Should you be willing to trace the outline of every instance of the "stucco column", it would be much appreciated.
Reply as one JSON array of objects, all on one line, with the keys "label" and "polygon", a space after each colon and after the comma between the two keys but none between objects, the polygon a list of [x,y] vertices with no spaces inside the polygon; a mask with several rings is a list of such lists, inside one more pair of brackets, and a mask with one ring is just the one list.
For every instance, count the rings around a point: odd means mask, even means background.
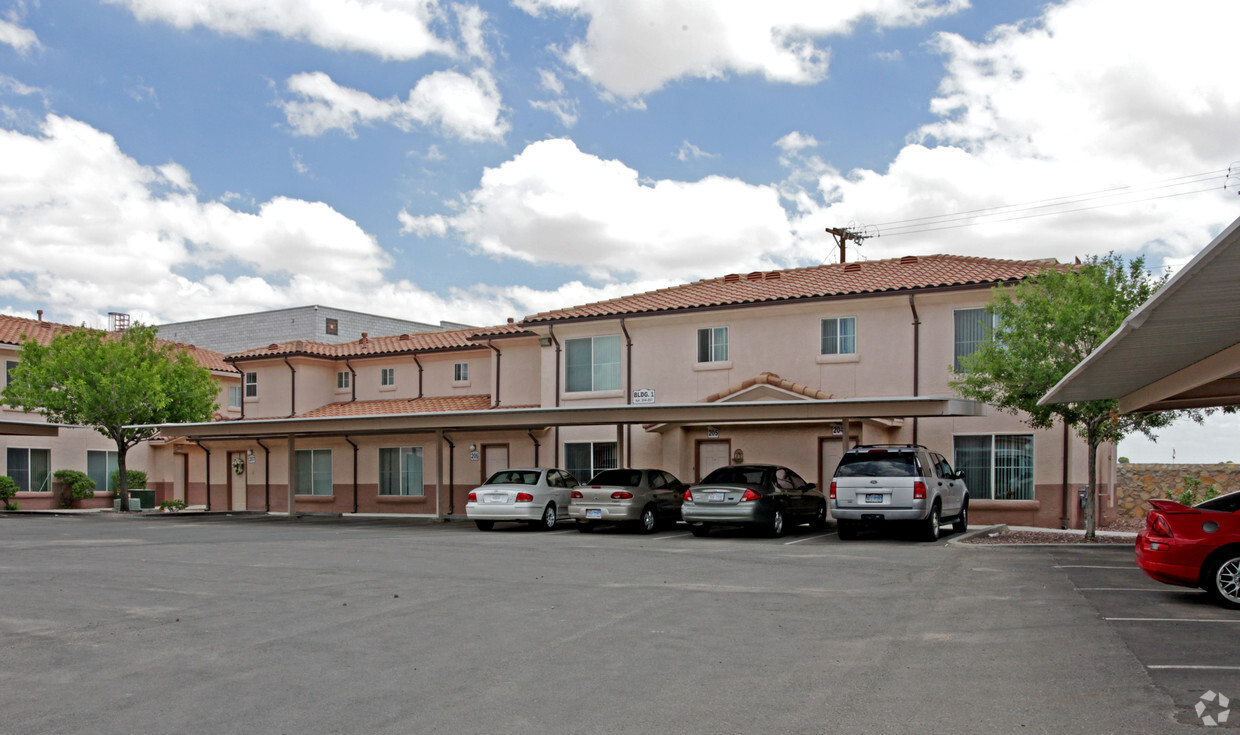
[{"label": "stucco column", "polygon": [[296,470],[295,447],[295,435],[290,433],[287,438],[288,468],[287,502],[289,518],[293,518],[295,511],[295,492]]}]

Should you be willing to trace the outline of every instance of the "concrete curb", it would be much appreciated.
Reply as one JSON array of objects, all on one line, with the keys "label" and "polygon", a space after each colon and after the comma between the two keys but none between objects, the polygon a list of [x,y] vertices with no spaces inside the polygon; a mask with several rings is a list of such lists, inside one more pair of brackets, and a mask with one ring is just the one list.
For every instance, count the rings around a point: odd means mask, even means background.
[{"label": "concrete curb", "polygon": [[966,531],[966,533],[947,541],[947,545],[966,545],[971,547],[976,545],[961,543],[967,540],[983,535],[987,535],[995,532],[1000,533],[1007,532],[1010,528],[1005,524],[999,524]]}]

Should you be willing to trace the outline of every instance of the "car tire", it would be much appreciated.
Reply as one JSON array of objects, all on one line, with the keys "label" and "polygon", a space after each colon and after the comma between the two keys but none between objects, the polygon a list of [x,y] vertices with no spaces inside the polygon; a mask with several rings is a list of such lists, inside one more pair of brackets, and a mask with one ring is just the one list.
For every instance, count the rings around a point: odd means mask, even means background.
[{"label": "car tire", "polygon": [[495,521],[491,520],[475,520],[475,524],[478,530],[483,531],[491,531],[494,527]]},{"label": "car tire", "polygon": [[967,501],[962,505],[960,514],[953,523],[952,529],[954,533],[966,533],[968,526],[968,506]]},{"label": "car tire", "polygon": [[939,540],[941,521],[941,513],[940,506],[937,501],[932,506],[930,513],[922,523],[921,535],[923,540],[931,542]]},{"label": "car tire", "polygon": [[548,503],[539,521],[535,522],[536,527],[540,530],[550,530],[554,529],[557,521],[556,509],[554,503]]},{"label": "car tire", "polygon": [[690,531],[694,537],[706,537],[710,532],[710,526],[705,523],[699,523],[695,524],[690,524]]},{"label": "car tire", "polygon": [[594,524],[590,522],[578,521],[576,525],[577,530],[581,533],[591,533],[594,529]]},{"label": "car tire", "polygon": [[839,519],[837,522],[837,531],[838,537],[842,540],[854,540],[857,536],[857,524],[850,520]]},{"label": "car tire", "polygon": [[640,533],[649,534],[657,530],[658,526],[658,516],[656,508],[652,505],[648,505],[643,510],[637,522],[637,529]]},{"label": "car tire", "polygon": [[1240,550],[1233,549],[1228,553],[1224,554],[1210,565],[1205,576],[1205,586],[1210,595],[1220,604],[1231,609],[1240,609]]},{"label": "car tire", "polygon": [[814,516],[810,524],[812,529],[819,531],[824,530],[827,526],[827,506],[825,502],[817,504]]},{"label": "car tire", "polygon": [[768,536],[774,538],[782,537],[787,532],[788,524],[785,509],[781,507],[776,507],[772,513],[771,519],[765,528]]}]

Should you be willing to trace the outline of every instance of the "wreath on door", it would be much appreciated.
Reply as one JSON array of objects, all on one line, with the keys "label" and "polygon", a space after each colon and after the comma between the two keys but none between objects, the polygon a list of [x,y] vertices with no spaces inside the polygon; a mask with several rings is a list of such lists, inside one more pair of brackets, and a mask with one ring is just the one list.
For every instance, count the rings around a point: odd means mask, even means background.
[{"label": "wreath on door", "polygon": [[242,457],[238,456],[232,460],[232,467],[235,474],[240,475],[244,474],[245,470],[245,461]]}]

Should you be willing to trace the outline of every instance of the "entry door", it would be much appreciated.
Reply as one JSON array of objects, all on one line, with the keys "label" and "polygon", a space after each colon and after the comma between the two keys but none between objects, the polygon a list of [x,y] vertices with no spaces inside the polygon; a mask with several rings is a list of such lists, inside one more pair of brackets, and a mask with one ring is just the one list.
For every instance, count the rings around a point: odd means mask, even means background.
[{"label": "entry door", "polygon": [[188,503],[186,492],[188,473],[188,457],[184,454],[177,453],[173,455],[174,459],[173,486],[173,499],[181,500]]},{"label": "entry door", "polygon": [[697,442],[697,474],[696,481],[700,482],[704,477],[717,468],[727,466],[730,462],[730,440],[708,440]]},{"label": "entry door", "polygon": [[834,472],[844,453],[842,436],[833,438],[820,438],[820,466],[819,489],[826,493],[829,487]]},{"label": "entry door", "polygon": [[498,444],[494,445],[483,445],[482,483],[494,473],[509,468],[509,447],[505,444]]}]

